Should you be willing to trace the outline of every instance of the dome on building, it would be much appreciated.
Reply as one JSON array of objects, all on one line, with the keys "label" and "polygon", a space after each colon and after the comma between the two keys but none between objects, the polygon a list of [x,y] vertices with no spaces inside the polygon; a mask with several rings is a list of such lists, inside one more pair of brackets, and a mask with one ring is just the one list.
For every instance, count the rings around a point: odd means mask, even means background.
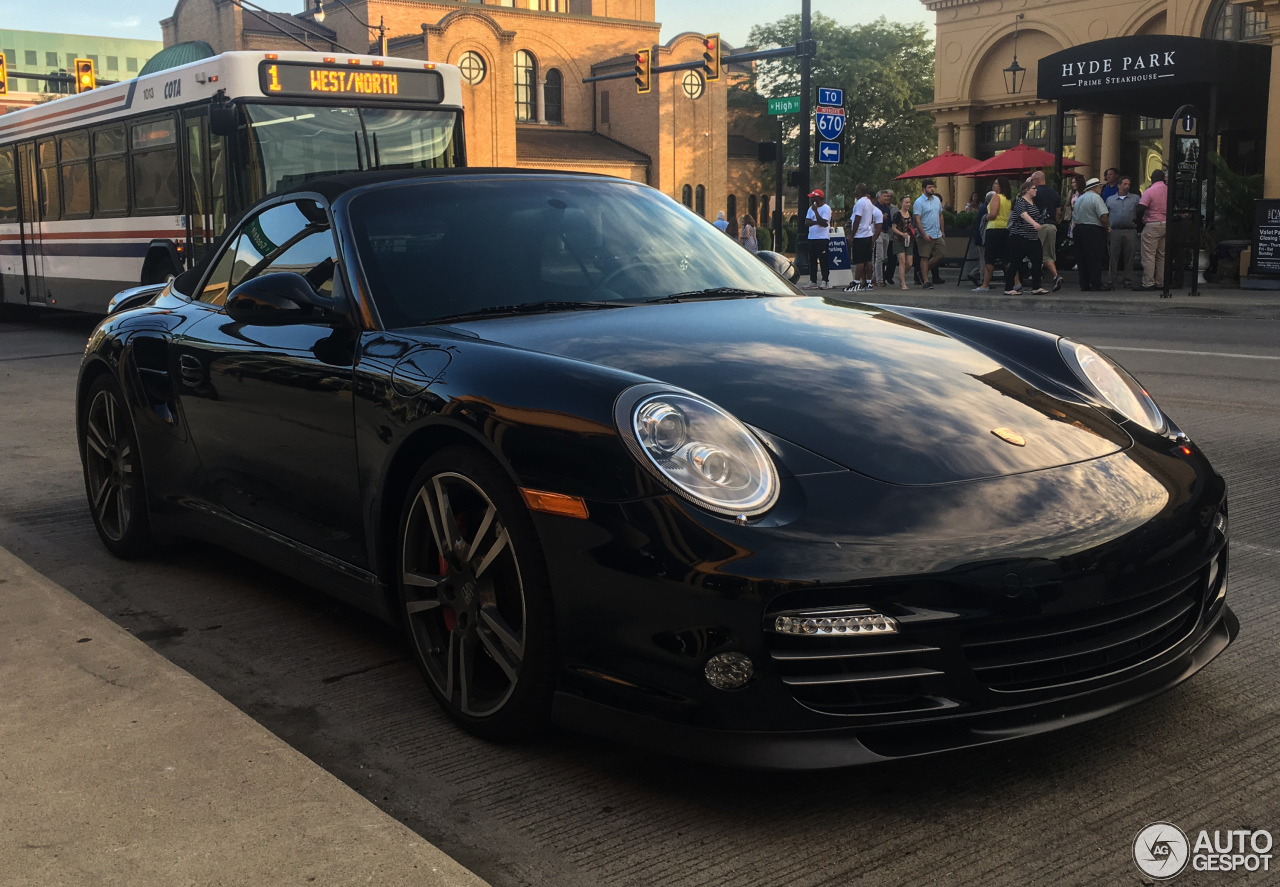
[{"label": "dome on building", "polygon": [[138,76],[143,76],[165,70],[174,68],[214,56],[216,54],[210,45],[203,41],[190,41],[176,44],[166,48],[151,58],[143,67]]}]

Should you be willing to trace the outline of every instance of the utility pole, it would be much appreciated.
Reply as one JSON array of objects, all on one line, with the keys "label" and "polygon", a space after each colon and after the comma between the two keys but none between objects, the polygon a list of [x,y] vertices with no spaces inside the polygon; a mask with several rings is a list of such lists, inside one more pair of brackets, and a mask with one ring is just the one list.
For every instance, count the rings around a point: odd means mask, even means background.
[{"label": "utility pole", "polygon": [[[812,101],[811,75],[813,54],[811,40],[811,0],[802,0],[800,47],[804,47],[800,53],[801,92],[798,177],[799,181],[798,210],[804,210],[809,204],[811,155]],[[803,213],[801,213],[801,224],[803,224]]]}]

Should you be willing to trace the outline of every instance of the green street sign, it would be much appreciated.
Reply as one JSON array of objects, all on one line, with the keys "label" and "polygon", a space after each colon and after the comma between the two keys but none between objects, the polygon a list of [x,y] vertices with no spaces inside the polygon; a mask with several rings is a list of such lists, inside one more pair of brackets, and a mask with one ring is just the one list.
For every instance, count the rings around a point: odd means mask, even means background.
[{"label": "green street sign", "polygon": [[795,97],[772,98],[768,99],[768,115],[778,115],[795,113],[799,113],[800,109],[800,97],[794,96]]}]

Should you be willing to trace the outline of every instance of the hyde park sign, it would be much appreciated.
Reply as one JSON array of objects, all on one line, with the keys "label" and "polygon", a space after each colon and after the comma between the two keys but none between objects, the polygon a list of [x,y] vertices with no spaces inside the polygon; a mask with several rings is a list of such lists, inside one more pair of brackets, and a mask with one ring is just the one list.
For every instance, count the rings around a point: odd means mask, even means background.
[{"label": "hyde park sign", "polygon": [[1140,107],[1129,111],[1162,117],[1184,101],[1192,101],[1185,94],[1186,88],[1247,82],[1248,78],[1260,77],[1264,84],[1269,78],[1270,47],[1182,36],[1142,35],[1109,39],[1073,46],[1040,59],[1038,65],[1037,93],[1039,98],[1057,100],[1067,107],[1096,107],[1131,91],[1152,94],[1142,105],[1153,104],[1161,107]]},{"label": "hyde park sign", "polygon": [[1129,84],[1174,77],[1178,50],[1166,50],[1161,52],[1065,62],[1061,66],[1062,88],[1105,86],[1115,84]]}]

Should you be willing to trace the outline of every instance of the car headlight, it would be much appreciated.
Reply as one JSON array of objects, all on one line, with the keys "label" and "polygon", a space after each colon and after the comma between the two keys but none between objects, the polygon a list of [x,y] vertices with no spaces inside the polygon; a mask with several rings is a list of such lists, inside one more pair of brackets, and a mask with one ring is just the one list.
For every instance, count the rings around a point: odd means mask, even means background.
[{"label": "car headlight", "polygon": [[626,390],[616,403],[615,416],[616,426],[630,450],[655,476],[683,498],[720,515],[754,517],[767,511],[778,501],[779,483],[776,467],[761,442],[742,422],[717,406],[693,394],[648,383]]},{"label": "car headlight", "polygon": [[1061,353],[1068,364],[1082,381],[1114,409],[1129,420],[1155,433],[1164,432],[1167,422],[1159,408],[1146,390],[1124,370],[1108,358],[1091,347],[1063,338],[1060,342]]}]

